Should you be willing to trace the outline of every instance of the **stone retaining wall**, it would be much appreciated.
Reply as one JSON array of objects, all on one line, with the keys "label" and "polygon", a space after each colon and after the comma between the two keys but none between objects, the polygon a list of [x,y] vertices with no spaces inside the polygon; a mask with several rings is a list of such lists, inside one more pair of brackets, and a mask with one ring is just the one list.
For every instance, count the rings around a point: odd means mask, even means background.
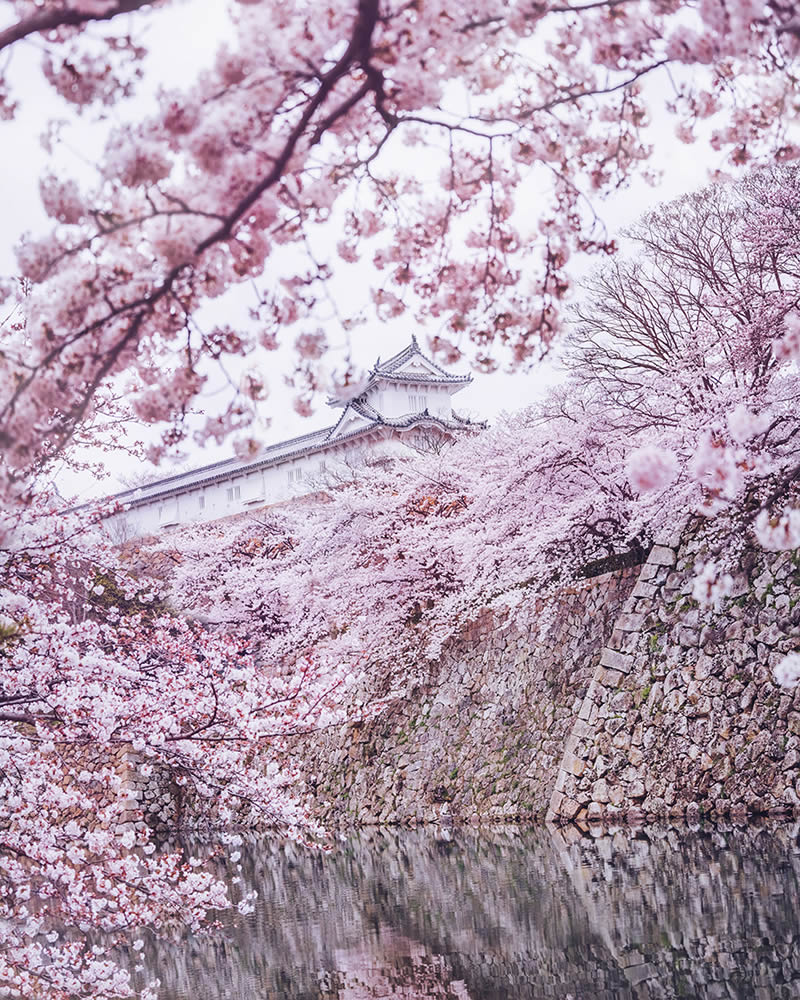
[{"label": "stone retaining wall", "polygon": [[654,547],[602,653],[566,745],[548,815],[555,820],[579,820],[625,815],[628,819],[669,815],[771,813],[794,811],[800,802],[800,690],[782,691],[773,679],[773,669],[786,653],[800,648],[800,553],[772,553],[746,549],[729,596],[714,608],[701,608],[691,596],[698,569],[705,561],[708,538],[702,523]]},{"label": "stone retaining wall", "polygon": [[486,614],[446,647],[439,661],[409,682],[408,690],[378,718],[362,726],[345,726],[341,731],[314,737],[297,751],[319,816],[330,827],[396,822],[407,823],[435,821],[446,815],[461,821],[542,817],[547,808],[566,741],[614,621],[637,579],[639,566],[584,581],[547,600],[539,600],[525,609],[525,620]]},{"label": "stone retaining wall", "polygon": [[707,814],[781,813],[800,809],[800,690],[782,692],[773,679],[774,667],[787,652],[800,649],[800,554],[743,549],[743,562],[730,593],[716,608],[701,608],[691,596],[698,570],[708,557],[709,524],[700,520],[653,548],[644,565],[599,577],[525,609],[525,623],[486,615],[448,648],[426,678],[412,681],[404,696],[376,721],[310,740],[298,753],[317,813],[328,826],[427,822],[449,817],[459,821],[490,821],[544,816],[556,822]]},{"label": "stone retaining wall", "polygon": [[[406,688],[377,719],[298,739],[290,761],[304,783],[315,815],[330,829],[391,823],[460,822],[523,820],[546,816],[555,822],[626,819],[800,811],[800,690],[782,691],[773,680],[774,667],[787,652],[800,649],[800,553],[771,553],[739,546],[744,558],[730,594],[715,608],[700,608],[692,596],[698,570],[708,557],[709,525],[699,521],[652,549],[645,564],[590,579],[504,615],[485,613],[445,647],[439,660],[409,672]],[[193,825],[192,806],[164,786],[157,774],[145,780],[130,773],[131,820],[168,828]],[[375,667],[376,690],[385,681]]]}]

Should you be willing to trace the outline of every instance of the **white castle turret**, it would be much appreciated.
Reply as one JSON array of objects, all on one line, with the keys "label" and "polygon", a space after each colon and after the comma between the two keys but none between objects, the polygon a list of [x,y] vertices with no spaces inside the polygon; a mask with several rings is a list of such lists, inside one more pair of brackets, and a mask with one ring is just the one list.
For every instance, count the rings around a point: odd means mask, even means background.
[{"label": "white castle turret", "polygon": [[255,458],[225,460],[116,494],[116,498],[126,509],[109,520],[116,535],[129,538],[152,534],[179,524],[219,519],[305,494],[320,487],[327,473],[340,464],[356,464],[371,454],[389,455],[394,451],[411,447],[420,450],[465,431],[476,431],[486,425],[459,416],[452,408],[452,396],[473,381],[471,375],[452,375],[422,353],[414,336],[408,347],[383,363],[379,359],[370,372],[366,387],[352,400],[329,400],[329,405],[343,410],[337,422],[328,427],[267,447]]}]

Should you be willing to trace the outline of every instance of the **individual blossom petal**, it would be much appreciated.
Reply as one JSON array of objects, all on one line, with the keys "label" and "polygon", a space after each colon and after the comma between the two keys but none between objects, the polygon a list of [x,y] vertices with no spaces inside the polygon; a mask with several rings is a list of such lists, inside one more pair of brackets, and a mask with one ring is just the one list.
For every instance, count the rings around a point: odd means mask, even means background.
[{"label": "individual blossom petal", "polygon": [[673,482],[677,474],[678,464],[675,454],[669,450],[654,446],[645,446],[634,451],[629,455],[626,464],[626,476],[632,487],[639,493],[661,490]]},{"label": "individual blossom petal", "polygon": [[792,688],[796,686],[800,680],[800,652],[793,652],[784,657],[776,666],[774,672],[774,676],[777,684],[784,688]]}]

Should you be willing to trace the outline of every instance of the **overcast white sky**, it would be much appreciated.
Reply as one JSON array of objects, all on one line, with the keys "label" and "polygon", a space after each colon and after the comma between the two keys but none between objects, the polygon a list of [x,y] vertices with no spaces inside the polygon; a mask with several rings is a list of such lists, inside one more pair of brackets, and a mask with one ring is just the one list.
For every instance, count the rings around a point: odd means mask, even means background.
[{"label": "overcast white sky", "polygon": [[[15,122],[0,122],[4,153],[0,203],[4,230],[0,243],[0,274],[15,273],[13,247],[22,231],[43,231],[48,225],[39,203],[38,182],[48,160],[39,141],[49,119],[69,117],[69,110],[42,81],[37,69],[39,56],[34,42],[13,51],[13,71],[24,109]],[[193,0],[162,11],[152,20],[160,26],[147,37],[150,48],[148,75],[159,83],[174,87],[190,81],[201,67],[210,64],[221,38],[227,36],[226,0]],[[658,152],[654,165],[663,169],[663,180],[655,190],[638,181],[603,208],[604,221],[613,234],[637,218],[644,210],[703,184],[712,161],[698,158],[699,146],[684,146],[672,137],[673,125],[663,113],[655,118],[652,133]],[[455,399],[458,408],[475,416],[492,420],[502,411],[515,411],[540,396],[555,377],[552,361],[525,373],[480,376]],[[323,405],[311,419],[299,418],[291,408],[291,395],[281,383],[283,356],[281,352],[263,357],[272,391],[267,406],[271,422],[266,441],[277,441],[330,423],[330,410]],[[403,348],[415,331],[423,344],[427,330],[414,329],[409,319],[363,329],[352,336],[352,355],[359,364],[369,368],[379,353],[384,358]],[[70,141],[59,152],[60,166],[71,174],[82,172],[103,147],[102,129],[77,124],[69,126]],[[63,490],[85,496],[116,490],[120,471],[130,473],[130,460],[109,457],[107,465],[112,478],[100,484],[66,477],[58,482]],[[234,327],[245,322],[250,299],[247,293],[227,295],[224,319]],[[228,454],[227,450],[204,449],[189,455],[188,465],[202,465]],[[362,290],[347,286],[346,281],[337,287],[338,296],[344,299]],[[135,113],[146,114],[149,104],[146,95],[136,100]],[[0,26],[12,19],[7,4],[0,1]],[[664,96],[651,81],[653,106],[663,105]],[[158,471],[168,475],[166,465]]]}]

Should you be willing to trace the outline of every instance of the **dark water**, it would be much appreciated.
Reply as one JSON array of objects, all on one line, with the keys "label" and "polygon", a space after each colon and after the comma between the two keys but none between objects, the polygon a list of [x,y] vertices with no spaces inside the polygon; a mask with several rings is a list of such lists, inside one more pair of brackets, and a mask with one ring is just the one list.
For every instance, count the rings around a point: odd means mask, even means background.
[{"label": "dark water", "polygon": [[800,996],[800,844],[797,826],[749,827],[696,830],[651,827],[635,832],[620,830],[596,837],[535,830],[369,832],[343,842],[333,854],[321,855],[266,839],[248,840],[241,848],[242,884],[260,891],[255,913],[234,919],[210,936],[188,936],[171,943],[147,941],[144,953],[148,971],[160,975],[165,1000],[371,1000],[375,998],[440,998],[450,1000],[693,998],[759,1000]]}]

